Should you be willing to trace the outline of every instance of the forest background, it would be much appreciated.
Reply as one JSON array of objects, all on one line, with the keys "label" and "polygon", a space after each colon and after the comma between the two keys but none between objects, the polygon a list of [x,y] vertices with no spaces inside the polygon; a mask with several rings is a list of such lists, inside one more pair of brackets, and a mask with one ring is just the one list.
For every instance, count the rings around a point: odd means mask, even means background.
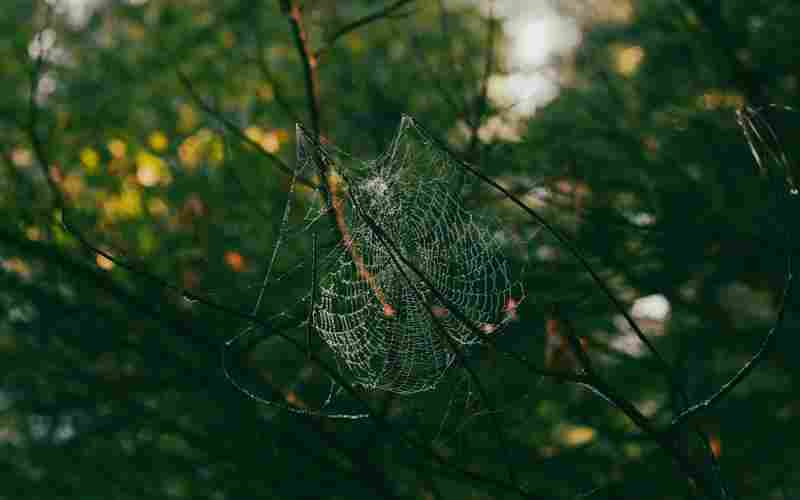
[{"label": "forest background", "polygon": [[[797,365],[798,302],[791,292],[791,254],[796,251],[796,142],[800,12],[792,0],[575,0],[523,2],[142,0],[71,2],[10,0],[0,16],[0,382],[0,498],[755,498],[790,499],[800,495]],[[506,297],[503,329],[483,328],[481,345],[451,347],[450,367],[429,391],[406,395],[366,388],[305,320],[332,269],[314,256],[339,247],[354,260],[360,240],[343,245],[335,222],[311,200],[338,182],[296,176],[298,165],[332,144],[356,158],[373,159],[394,145],[403,116],[422,134],[410,149],[435,158],[456,179],[445,194],[457,209],[453,231],[485,221],[519,293]],[[374,248],[392,248],[350,199],[350,221],[362,218]],[[399,211],[398,220],[433,229],[436,215],[424,208],[417,212]],[[452,266],[475,267],[466,244],[464,255],[451,254]],[[378,218],[394,206],[375,203]]]}]

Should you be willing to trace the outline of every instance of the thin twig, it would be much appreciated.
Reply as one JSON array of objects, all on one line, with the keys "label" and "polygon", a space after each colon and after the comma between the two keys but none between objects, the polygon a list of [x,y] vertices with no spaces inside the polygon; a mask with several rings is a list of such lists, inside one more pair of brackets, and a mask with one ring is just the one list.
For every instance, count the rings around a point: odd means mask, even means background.
[{"label": "thin twig", "polygon": [[[253,147],[272,162],[278,168],[286,174],[290,176],[294,175],[293,170],[278,156],[268,151],[259,143],[245,134],[243,130],[220,112],[215,109],[201,98],[194,88],[192,83],[188,76],[178,69],[177,74],[180,81],[187,91],[194,102],[204,111],[219,121],[226,129],[237,137],[242,141]],[[306,179],[300,178],[300,182],[310,187],[316,187],[312,182]]]},{"label": "thin twig", "polygon": [[[38,119],[38,108],[32,96],[30,103],[27,130],[38,165],[42,169],[55,199],[54,204],[61,213],[61,220],[67,232],[75,237],[82,246],[95,255],[101,255],[127,271],[150,280],[166,290],[176,292],[186,299],[216,310],[247,321],[265,332],[266,336],[278,335],[300,352],[306,352],[301,342],[283,332],[298,325],[275,325],[245,312],[223,305],[184,289],[112,255],[92,245],[83,235],[79,229],[70,223],[69,208],[66,204],[59,188],[47,171],[48,166],[51,165],[47,151],[37,131]],[[515,484],[493,478],[456,466],[429,445],[421,443],[405,433],[398,433],[384,417],[373,412],[367,402],[341,374],[312,351],[311,356],[314,363],[346,392],[364,407],[368,414],[372,423],[388,436],[397,436],[409,446],[429,456],[444,469],[436,469],[436,473],[445,473],[522,496],[524,498],[536,498]],[[31,87],[35,92],[43,63],[38,58],[31,75],[32,80]],[[420,469],[421,473],[428,474],[428,469],[423,470],[418,462],[413,462],[412,466]],[[294,411],[298,409],[287,408]]]},{"label": "thin twig", "polygon": [[264,57],[263,50],[264,44],[260,32],[255,33],[258,53],[255,58],[256,63],[262,75],[267,81],[270,84],[275,101],[288,117],[295,123],[301,121],[285,97],[283,87],[271,70],[267,61]]},{"label": "thin twig", "polygon": [[[288,16],[292,30],[296,48],[300,56],[303,66],[307,99],[313,134],[313,141],[318,145],[322,137],[321,128],[321,113],[319,95],[319,81],[317,69],[318,59],[310,49],[306,33],[303,26],[302,15],[298,6],[291,0],[281,0],[280,4],[282,12]],[[349,231],[345,224],[335,185],[330,182],[326,164],[319,156],[319,150],[315,147],[314,156],[330,202],[333,209],[331,213],[342,237],[342,241],[346,243],[350,241]],[[370,284],[374,281],[363,264],[363,260],[356,250],[356,245],[350,244],[350,250],[356,266],[363,269],[366,273],[360,273],[365,280]],[[530,499],[530,494],[518,486],[512,470],[512,486],[515,491]],[[374,422],[386,425],[385,420],[370,409],[369,412]],[[391,305],[384,303],[384,314],[393,315],[394,311]],[[448,463],[429,447],[427,451],[444,464]],[[372,287],[379,300],[383,296],[379,289]],[[352,388],[344,387],[351,393]],[[411,440],[407,436],[403,436],[405,440]],[[301,132],[303,127],[298,125]]]},{"label": "thin twig", "polygon": [[430,305],[401,264],[400,259],[405,260],[394,243],[389,241],[384,231],[378,230],[378,225],[365,213],[354,191],[350,192],[349,197],[360,216],[366,220],[386,250],[396,270],[400,272],[406,282],[407,287],[413,291],[419,301],[426,304],[429,317],[435,325],[435,330],[448,345],[451,351],[475,385],[482,401],[487,406],[492,424],[492,428],[506,461],[506,466],[511,483],[517,485],[519,481],[510,454],[510,448],[500,426],[495,409],[483,384],[477,374],[465,358],[461,348],[458,344],[446,331],[440,320],[434,314]]},{"label": "thin twig", "polygon": [[[370,215],[360,208],[352,193],[348,193],[349,199],[353,201],[353,205],[358,211],[359,216],[364,220],[370,229],[386,247],[389,254],[395,256],[400,262],[411,270],[457,319],[475,335],[489,345],[496,348],[496,338],[482,331],[467,316],[461,309],[440,291],[430,279],[421,271],[417,265],[404,256],[396,244]],[[566,372],[552,371],[534,366],[525,358],[513,352],[500,351],[508,355],[530,369],[534,373],[541,376],[552,377],[560,380],[581,383],[586,382],[585,378],[579,375]]]},{"label": "thin twig", "polygon": [[[681,450],[675,442],[670,441],[669,437],[655,429],[643,415],[632,405],[622,398],[615,395],[604,381],[594,369],[592,361],[582,344],[572,324],[567,317],[561,314],[557,305],[554,305],[554,312],[564,326],[564,333],[573,351],[587,377],[589,386],[601,396],[616,406],[635,422],[640,429],[649,437],[657,442],[665,451],[669,452],[689,476],[694,478],[702,473],[693,467],[686,456],[685,452]],[[713,492],[713,481],[703,479],[703,483],[708,488],[707,493]],[[699,433],[701,440],[706,440],[705,435]]]},{"label": "thin twig", "polygon": [[302,15],[298,6],[293,0],[280,0],[281,11],[288,16],[296,48],[299,53],[303,69],[311,126],[313,132],[316,139],[320,139],[321,129],[321,114],[319,90],[319,82],[317,70],[317,58],[310,48],[306,32],[303,25]]},{"label": "thin twig", "polygon": [[[672,377],[672,368],[647,337],[622,303],[611,290],[609,286],[605,281],[594,269],[582,252],[574,243],[551,224],[543,217],[510,191],[485,175],[473,166],[452,152],[447,146],[434,136],[426,132],[426,136],[449,154],[463,170],[468,172],[500,192],[531,217],[566,248],[580,264],[623,317],[639,339],[650,351],[661,365],[670,380]],[[405,117],[421,129],[421,125],[409,117]]]},{"label": "thin twig", "polygon": [[793,285],[792,248],[787,258],[787,269],[784,288],[781,298],[781,302],[775,322],[763,339],[760,347],[729,381],[722,385],[719,390],[706,399],[689,407],[674,418],[670,427],[676,429],[683,425],[686,421],[700,413],[709,409],[729,393],[735,389],[770,352],[775,346],[777,336],[783,325],[787,306],[792,294]]},{"label": "thin twig", "polygon": [[[635,423],[640,429],[652,439],[669,455],[673,458],[683,472],[697,483],[700,488],[711,498],[715,498],[713,484],[702,471],[693,465],[691,461],[671,439],[668,435],[658,431],[650,421],[629,401],[620,395],[599,377],[590,372],[584,375],[563,375],[540,369],[531,365],[523,358],[515,356],[514,353],[506,353],[519,361],[524,361],[524,365],[536,374],[549,376],[576,383],[589,389],[619,409]],[[496,347],[492,338],[480,331],[466,315],[442,293],[416,265],[405,257],[395,243],[371,217],[360,208],[356,200],[351,197],[353,204],[370,228],[388,249],[391,257],[400,261],[420,279],[437,299],[441,301],[458,320],[491,346]]]},{"label": "thin twig", "polygon": [[364,26],[373,22],[383,20],[391,17],[393,13],[402,7],[415,1],[416,0],[398,0],[373,13],[362,17],[346,24],[338,29],[330,35],[326,37],[325,44],[313,55],[317,58],[321,57],[324,53],[331,49],[336,42],[342,37]]},{"label": "thin twig", "polygon": [[491,75],[494,70],[494,59],[496,34],[498,22],[494,14],[494,2],[490,2],[490,13],[487,21],[488,27],[484,73],[480,83],[479,92],[475,99],[474,106],[471,113],[471,136],[469,145],[467,151],[468,156],[472,157],[475,153],[480,143],[479,131],[485,114],[488,107],[488,96],[489,82]]},{"label": "thin twig", "polygon": [[[711,480],[707,478],[703,471],[696,468],[689,459],[668,436],[656,429],[652,424],[639,410],[596,375],[588,373],[568,379],[586,387],[607,400],[622,411],[641,429],[659,444],[663,450],[673,457],[685,474],[694,480],[709,497],[715,497],[715,489]],[[668,381],[675,387],[681,387],[674,381],[670,366],[641,331],[638,326],[604,281],[597,274],[576,246],[536,212],[504,188],[455,155],[440,141],[430,134],[425,135],[452,156],[461,167],[504,194],[539,223],[552,235],[567,248],[580,263],[619,311],[628,321],[643,343],[648,346],[664,369]],[[455,306],[433,287],[433,285],[413,264],[404,260],[404,264],[416,272],[437,297],[450,308]],[[459,315],[457,308],[453,312],[460,321],[469,321]]]},{"label": "thin twig", "polygon": [[310,304],[306,336],[307,336],[307,347],[310,354],[311,351],[313,334],[315,330],[314,323],[314,318],[316,305],[317,285],[317,254],[318,250],[317,239],[317,235],[316,231],[312,233],[312,272],[311,289]]},{"label": "thin twig", "polygon": [[[381,291],[375,284],[374,278],[367,269],[362,257],[353,243],[339,196],[338,188],[330,175],[328,163],[320,156],[320,144],[322,139],[321,120],[321,108],[319,92],[320,86],[317,68],[318,61],[310,48],[308,39],[303,24],[302,14],[297,4],[292,0],[281,0],[281,11],[288,16],[293,35],[295,45],[301,60],[303,68],[308,110],[310,116],[313,135],[310,139],[314,145],[312,153],[321,181],[325,196],[331,207],[330,216],[341,237],[342,243],[348,248],[354,263],[358,270],[359,276],[367,282],[380,302],[384,305],[385,315],[390,316],[394,314],[394,307],[386,302]],[[298,122],[297,126],[299,133],[308,136],[305,130]]]},{"label": "thin twig", "polygon": [[[54,196],[56,207],[60,210],[62,222],[68,232],[78,239],[81,245],[98,255],[102,255],[121,267],[155,281],[166,289],[181,291],[182,296],[199,302],[208,306],[251,321],[263,328],[268,329],[272,326],[254,317],[229,307],[221,305],[175,286],[158,277],[137,269],[128,263],[124,262],[97,248],[87,241],[81,232],[70,224],[69,209],[59,188],[47,170],[50,163],[47,151],[37,131],[39,109],[32,94],[29,104],[29,115],[28,132],[37,161],[45,176]],[[319,358],[314,355],[314,360],[335,380],[346,389],[353,390],[346,381],[341,378],[333,368],[329,367]],[[43,65],[41,55],[35,62],[31,77],[32,81],[31,86],[33,92],[37,86]],[[272,333],[280,335],[283,339],[294,344],[295,340],[274,329]],[[388,486],[379,483],[379,492],[384,494],[389,493]],[[349,453],[348,448],[341,448],[358,463],[359,455]],[[364,399],[359,399],[365,405]]]}]

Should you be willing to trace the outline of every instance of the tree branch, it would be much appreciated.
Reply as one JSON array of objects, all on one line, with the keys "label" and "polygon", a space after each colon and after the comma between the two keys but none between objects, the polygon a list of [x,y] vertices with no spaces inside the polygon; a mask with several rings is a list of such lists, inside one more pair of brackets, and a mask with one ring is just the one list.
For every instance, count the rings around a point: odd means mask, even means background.
[{"label": "tree branch", "polygon": [[679,428],[691,418],[712,407],[733,390],[744,380],[771,351],[776,344],[777,336],[783,325],[787,306],[792,294],[794,276],[793,278],[792,248],[787,259],[787,269],[784,288],[781,298],[781,302],[775,322],[763,339],[759,349],[739,370],[730,380],[721,386],[719,390],[704,400],[689,407],[674,418],[670,426],[672,430]]},{"label": "tree branch", "polygon": [[262,75],[267,81],[271,85],[275,100],[287,116],[295,123],[301,121],[292,107],[286,99],[284,95],[283,87],[271,70],[268,63],[263,56],[264,42],[259,31],[255,34],[258,52],[255,58],[255,61]]},{"label": "tree branch", "polygon": [[319,58],[326,52],[331,49],[334,44],[342,37],[353,31],[373,22],[388,18],[396,11],[402,7],[415,1],[416,0],[398,0],[373,13],[360,18],[346,24],[338,29],[326,38],[325,45],[315,53],[315,57]]},{"label": "tree branch", "polygon": [[294,0],[280,0],[281,9],[284,14],[288,16],[293,35],[295,45],[300,57],[303,69],[311,126],[315,139],[319,140],[321,132],[321,115],[319,89],[319,82],[317,68],[317,58],[310,48],[308,39],[303,24],[301,11]]},{"label": "tree branch", "polygon": [[[202,99],[196,91],[191,81],[185,73],[178,69],[177,74],[180,81],[193,101],[204,111],[221,122],[224,127],[242,141],[253,147],[273,163],[273,164],[290,177],[294,175],[293,170],[278,156],[266,150],[256,141],[246,135],[239,127]],[[310,187],[314,187],[313,183],[306,179],[300,178],[300,182]]]},{"label": "tree branch", "polygon": [[[577,246],[561,232],[539,214],[511,192],[482,173],[477,169],[454,153],[440,140],[426,132],[427,136],[443,149],[448,152],[461,168],[501,193],[538,223],[562,245],[579,263],[597,285],[640,340],[654,356],[661,366],[668,379],[672,380],[672,368],[644,333],[623,304],[616,296],[605,281],[595,270]],[[415,125],[422,128],[415,120]]]}]

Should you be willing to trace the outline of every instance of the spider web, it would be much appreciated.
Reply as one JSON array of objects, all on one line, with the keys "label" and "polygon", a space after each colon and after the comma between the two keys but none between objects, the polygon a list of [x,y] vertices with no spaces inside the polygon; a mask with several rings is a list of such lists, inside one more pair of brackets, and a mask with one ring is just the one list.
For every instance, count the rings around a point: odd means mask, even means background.
[{"label": "spider web", "polygon": [[521,285],[512,278],[509,264],[502,255],[500,242],[488,221],[467,210],[457,196],[463,173],[454,159],[434,142],[408,117],[404,117],[389,150],[374,161],[362,162],[327,144],[319,144],[299,126],[297,130],[298,177],[327,179],[315,193],[316,204],[307,215],[308,226],[318,226],[324,215],[334,220],[336,244],[323,260],[316,290],[312,291],[311,331],[319,335],[332,352],[341,369],[356,385],[401,394],[411,394],[434,389],[456,359],[453,344],[461,349],[481,343],[483,335],[496,335],[514,316],[514,309],[522,298]]}]

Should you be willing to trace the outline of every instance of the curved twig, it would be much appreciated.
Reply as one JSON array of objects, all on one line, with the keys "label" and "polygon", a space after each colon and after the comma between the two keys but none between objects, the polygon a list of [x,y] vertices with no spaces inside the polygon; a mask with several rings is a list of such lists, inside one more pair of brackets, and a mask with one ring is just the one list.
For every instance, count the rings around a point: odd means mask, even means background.
[{"label": "curved twig", "polygon": [[675,417],[670,425],[671,429],[676,429],[683,425],[691,418],[711,408],[732,391],[745,379],[770,352],[776,344],[777,336],[783,325],[787,306],[791,298],[794,283],[792,255],[793,249],[789,247],[789,253],[787,257],[785,281],[779,308],[775,322],[763,339],[759,348],[743,366],[716,392],[704,400],[689,407]]},{"label": "curved twig", "polygon": [[335,31],[330,35],[326,37],[325,45],[314,53],[315,58],[320,58],[326,52],[331,49],[340,38],[364,26],[373,22],[389,18],[398,10],[402,7],[415,1],[416,0],[396,0],[396,1],[373,13],[362,17],[346,24]]}]

